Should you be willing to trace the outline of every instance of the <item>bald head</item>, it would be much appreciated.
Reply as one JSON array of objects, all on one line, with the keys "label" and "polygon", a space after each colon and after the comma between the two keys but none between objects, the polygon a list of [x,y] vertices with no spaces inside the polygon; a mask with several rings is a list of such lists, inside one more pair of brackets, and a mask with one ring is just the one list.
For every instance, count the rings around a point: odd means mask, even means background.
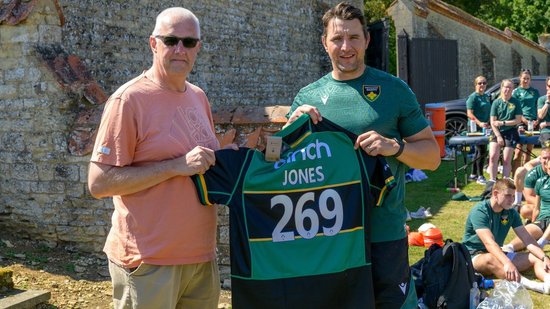
[{"label": "bald head", "polygon": [[152,34],[154,36],[158,35],[162,35],[166,29],[170,29],[173,25],[187,21],[192,20],[196,24],[196,28],[198,32],[198,38],[200,38],[200,26],[198,18],[194,15],[191,11],[181,7],[173,7],[164,10],[157,16],[156,21],[155,27]]}]

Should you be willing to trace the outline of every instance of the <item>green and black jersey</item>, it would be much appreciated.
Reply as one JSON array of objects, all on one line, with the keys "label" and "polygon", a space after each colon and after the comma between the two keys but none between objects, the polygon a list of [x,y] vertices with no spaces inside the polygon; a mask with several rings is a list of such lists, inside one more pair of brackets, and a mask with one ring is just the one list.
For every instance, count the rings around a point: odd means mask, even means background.
[{"label": "green and black jersey", "polygon": [[308,116],[304,115],[276,135],[283,137],[283,150],[280,161],[274,162],[266,161],[261,151],[245,148],[216,151],[216,163],[203,175],[193,176],[200,199],[204,205],[223,204],[230,207],[230,233],[232,296],[234,308],[374,308],[374,302],[370,260],[370,229],[368,223],[371,208],[382,203],[386,194],[394,185],[394,179],[384,157],[370,157],[362,149],[354,150],[355,135],[335,125],[326,118],[315,126]]}]

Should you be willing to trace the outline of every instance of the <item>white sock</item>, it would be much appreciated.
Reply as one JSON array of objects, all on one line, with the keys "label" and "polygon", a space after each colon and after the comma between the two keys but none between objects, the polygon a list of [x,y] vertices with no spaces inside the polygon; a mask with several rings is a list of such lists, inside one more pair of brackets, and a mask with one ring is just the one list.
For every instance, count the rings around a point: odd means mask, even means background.
[{"label": "white sock", "polygon": [[537,242],[541,248],[545,248],[544,247],[548,242],[548,240],[546,239],[541,237],[541,238],[537,240]]},{"label": "white sock", "polygon": [[550,274],[545,274],[544,279],[543,285],[544,289],[544,294],[550,294]]},{"label": "white sock", "polygon": [[507,244],[502,247],[503,249],[503,251],[508,252],[515,252],[513,245],[510,243],[508,244]]},{"label": "white sock", "polygon": [[521,204],[522,198],[522,192],[517,192],[516,190],[515,195],[515,199],[514,204]]},{"label": "white sock", "polygon": [[544,283],[542,282],[538,282],[528,279],[523,276],[521,276],[521,278],[520,283],[526,288],[534,291],[540,293],[544,293]]}]

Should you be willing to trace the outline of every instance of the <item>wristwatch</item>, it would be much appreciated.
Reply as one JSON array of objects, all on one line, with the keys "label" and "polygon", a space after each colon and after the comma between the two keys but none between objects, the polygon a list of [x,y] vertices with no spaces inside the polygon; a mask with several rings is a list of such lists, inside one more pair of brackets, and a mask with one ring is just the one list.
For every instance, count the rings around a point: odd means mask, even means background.
[{"label": "wristwatch", "polygon": [[398,158],[402,153],[404,149],[404,142],[396,138],[394,138],[394,140],[399,146],[399,148],[398,151],[392,156]]}]

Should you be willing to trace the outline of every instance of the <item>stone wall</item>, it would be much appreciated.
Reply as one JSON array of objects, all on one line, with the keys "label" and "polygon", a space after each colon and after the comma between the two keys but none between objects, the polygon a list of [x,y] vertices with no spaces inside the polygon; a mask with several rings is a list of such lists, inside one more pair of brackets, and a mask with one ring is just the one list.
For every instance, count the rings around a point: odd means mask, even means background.
[{"label": "stone wall", "polygon": [[[294,0],[290,1],[159,1],[55,0],[3,0],[0,6],[0,234],[9,230],[22,236],[43,240],[51,246],[68,246],[95,252],[101,251],[109,226],[113,207],[110,199],[96,200],[89,195],[86,184],[89,155],[104,101],[117,87],[150,66],[151,56],[147,43],[156,15],[165,7],[180,5],[193,10],[201,21],[203,47],[190,80],[206,91],[213,107],[218,138],[224,143],[234,141],[243,146],[262,148],[264,137],[280,129],[285,120],[284,116],[293,97],[300,88],[326,73],[330,65],[320,42],[321,28],[320,17],[327,8],[339,1]],[[223,275],[228,275],[228,246],[227,209],[220,206],[219,252]],[[351,1],[360,6],[363,1]]]},{"label": "stone wall", "polygon": [[[458,49],[458,91],[459,97],[465,97],[473,91],[473,79],[483,73],[489,76],[489,81],[495,82],[518,75],[520,68],[538,68],[538,74],[543,75],[549,74],[549,53],[541,46],[522,37],[519,33],[509,30],[501,31],[464,12],[457,8],[438,0],[398,0],[389,10],[398,34],[403,30],[412,38],[442,38],[457,41]],[[492,63],[487,63],[487,55],[489,51],[493,57]],[[520,57],[513,57],[514,52]]]},{"label": "stone wall", "polygon": [[131,76],[137,75],[150,66],[151,60],[148,38],[153,29],[156,15],[164,8],[178,5],[191,9],[200,19],[203,45],[190,80],[204,89],[214,106],[231,106],[250,105],[262,106],[291,103],[293,95],[302,87],[326,72],[326,59],[320,41],[322,30],[320,18],[327,8],[338,1],[299,0],[271,1],[228,0],[176,1],[155,1],[67,0],[62,2],[62,9],[67,21],[63,29],[63,45],[70,54],[75,54],[83,59],[101,86],[110,94]]}]

